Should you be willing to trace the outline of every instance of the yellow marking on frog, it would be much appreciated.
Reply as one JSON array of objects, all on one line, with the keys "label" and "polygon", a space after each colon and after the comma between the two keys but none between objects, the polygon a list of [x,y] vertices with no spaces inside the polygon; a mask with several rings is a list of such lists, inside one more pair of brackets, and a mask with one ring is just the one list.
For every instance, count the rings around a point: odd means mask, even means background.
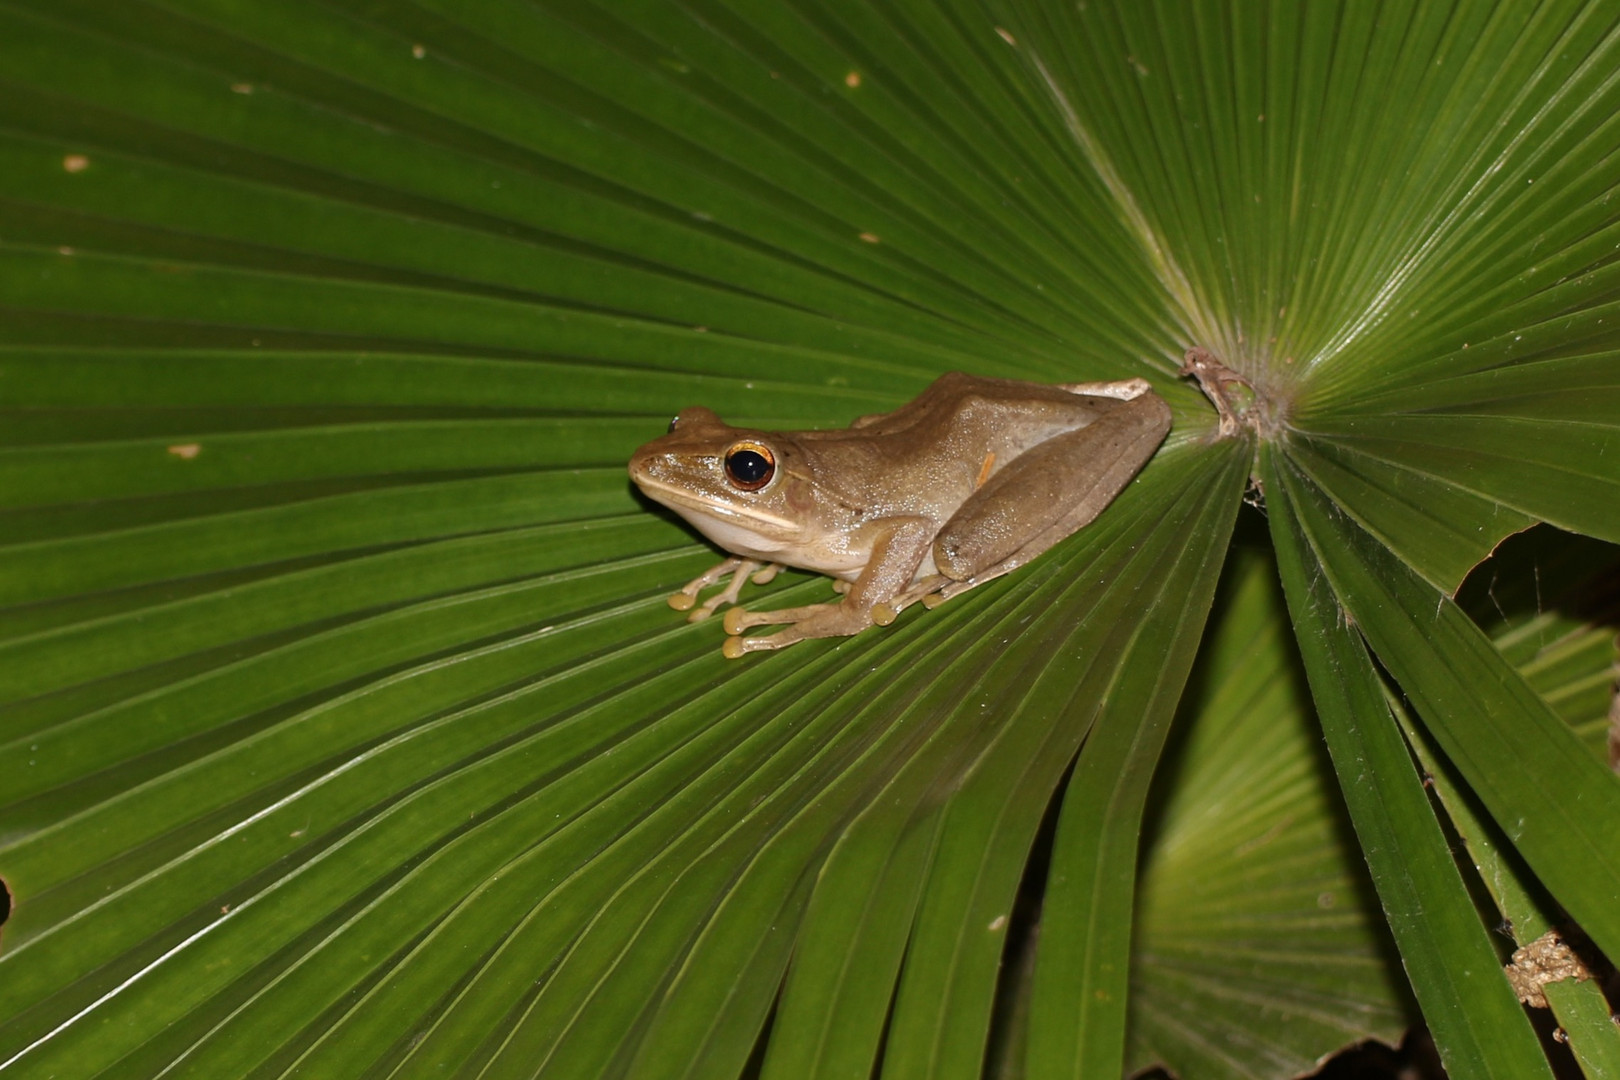
[{"label": "yellow marking on frog", "polygon": [[984,460],[980,472],[974,486],[976,490],[984,485],[989,477],[997,455],[993,452],[988,452]]}]

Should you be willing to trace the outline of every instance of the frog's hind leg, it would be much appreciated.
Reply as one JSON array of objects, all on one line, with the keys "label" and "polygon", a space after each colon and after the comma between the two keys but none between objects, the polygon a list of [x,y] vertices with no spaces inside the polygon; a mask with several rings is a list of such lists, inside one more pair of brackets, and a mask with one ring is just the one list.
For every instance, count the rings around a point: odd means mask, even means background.
[{"label": "frog's hind leg", "polygon": [[1019,456],[970,497],[940,532],[934,544],[935,564],[949,581],[922,599],[929,607],[1020,567],[1092,521],[1110,504],[1150,458],[1170,428],[1171,416],[1168,406],[1154,394],[1125,401],[1085,427],[1057,436]]}]

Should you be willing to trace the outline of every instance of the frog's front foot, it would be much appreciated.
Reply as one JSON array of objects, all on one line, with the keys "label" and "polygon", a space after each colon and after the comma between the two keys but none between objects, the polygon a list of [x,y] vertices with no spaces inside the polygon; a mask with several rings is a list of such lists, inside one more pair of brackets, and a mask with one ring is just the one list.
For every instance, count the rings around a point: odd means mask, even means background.
[{"label": "frog's front foot", "polygon": [[[722,651],[727,658],[735,659],[747,652],[776,649],[810,638],[852,635],[874,624],[885,624],[894,617],[881,604],[868,611],[846,602],[815,604],[801,607],[757,612],[734,608],[727,612],[723,624],[728,636]],[[742,632],[754,626],[790,624],[786,629],[767,635],[743,637]],[[880,618],[888,613],[888,620]]]},{"label": "frog's front foot", "polygon": [[[732,556],[690,582],[668,598],[668,605],[675,610],[689,611],[688,622],[697,622],[706,619],[722,604],[736,604],[743,583],[750,578],[756,584],[765,584],[772,580],[781,569],[781,565]],[[722,591],[706,599],[701,605],[697,605],[697,596],[703,589],[715,584],[728,575],[731,579]]]}]

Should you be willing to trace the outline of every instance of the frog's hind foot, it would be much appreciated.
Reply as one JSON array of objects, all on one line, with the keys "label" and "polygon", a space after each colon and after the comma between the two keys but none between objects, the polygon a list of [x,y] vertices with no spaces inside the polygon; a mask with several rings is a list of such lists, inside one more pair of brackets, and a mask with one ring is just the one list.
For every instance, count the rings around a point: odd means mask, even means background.
[{"label": "frog's hind foot", "polygon": [[889,601],[887,605],[895,614],[920,601],[930,610],[943,600],[935,598],[939,591],[950,584],[951,579],[941,574],[934,574],[918,580]]},{"label": "frog's hind foot", "polygon": [[947,580],[939,589],[922,598],[925,607],[931,610],[948,600],[999,576],[1010,571],[1014,567],[1008,567],[1004,569],[998,567],[994,573],[988,573],[979,577],[965,581]]}]

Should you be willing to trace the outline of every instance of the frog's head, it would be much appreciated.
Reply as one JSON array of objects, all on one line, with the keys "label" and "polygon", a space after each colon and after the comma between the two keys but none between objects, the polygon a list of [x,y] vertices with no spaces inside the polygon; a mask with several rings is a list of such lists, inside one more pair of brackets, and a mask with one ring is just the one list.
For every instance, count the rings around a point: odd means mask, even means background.
[{"label": "frog's head", "polygon": [[684,408],[671,422],[667,434],[636,449],[629,463],[630,478],[646,496],[668,506],[727,551],[767,555],[797,541],[815,501],[796,445],[778,433],[731,427],[706,407]]}]

